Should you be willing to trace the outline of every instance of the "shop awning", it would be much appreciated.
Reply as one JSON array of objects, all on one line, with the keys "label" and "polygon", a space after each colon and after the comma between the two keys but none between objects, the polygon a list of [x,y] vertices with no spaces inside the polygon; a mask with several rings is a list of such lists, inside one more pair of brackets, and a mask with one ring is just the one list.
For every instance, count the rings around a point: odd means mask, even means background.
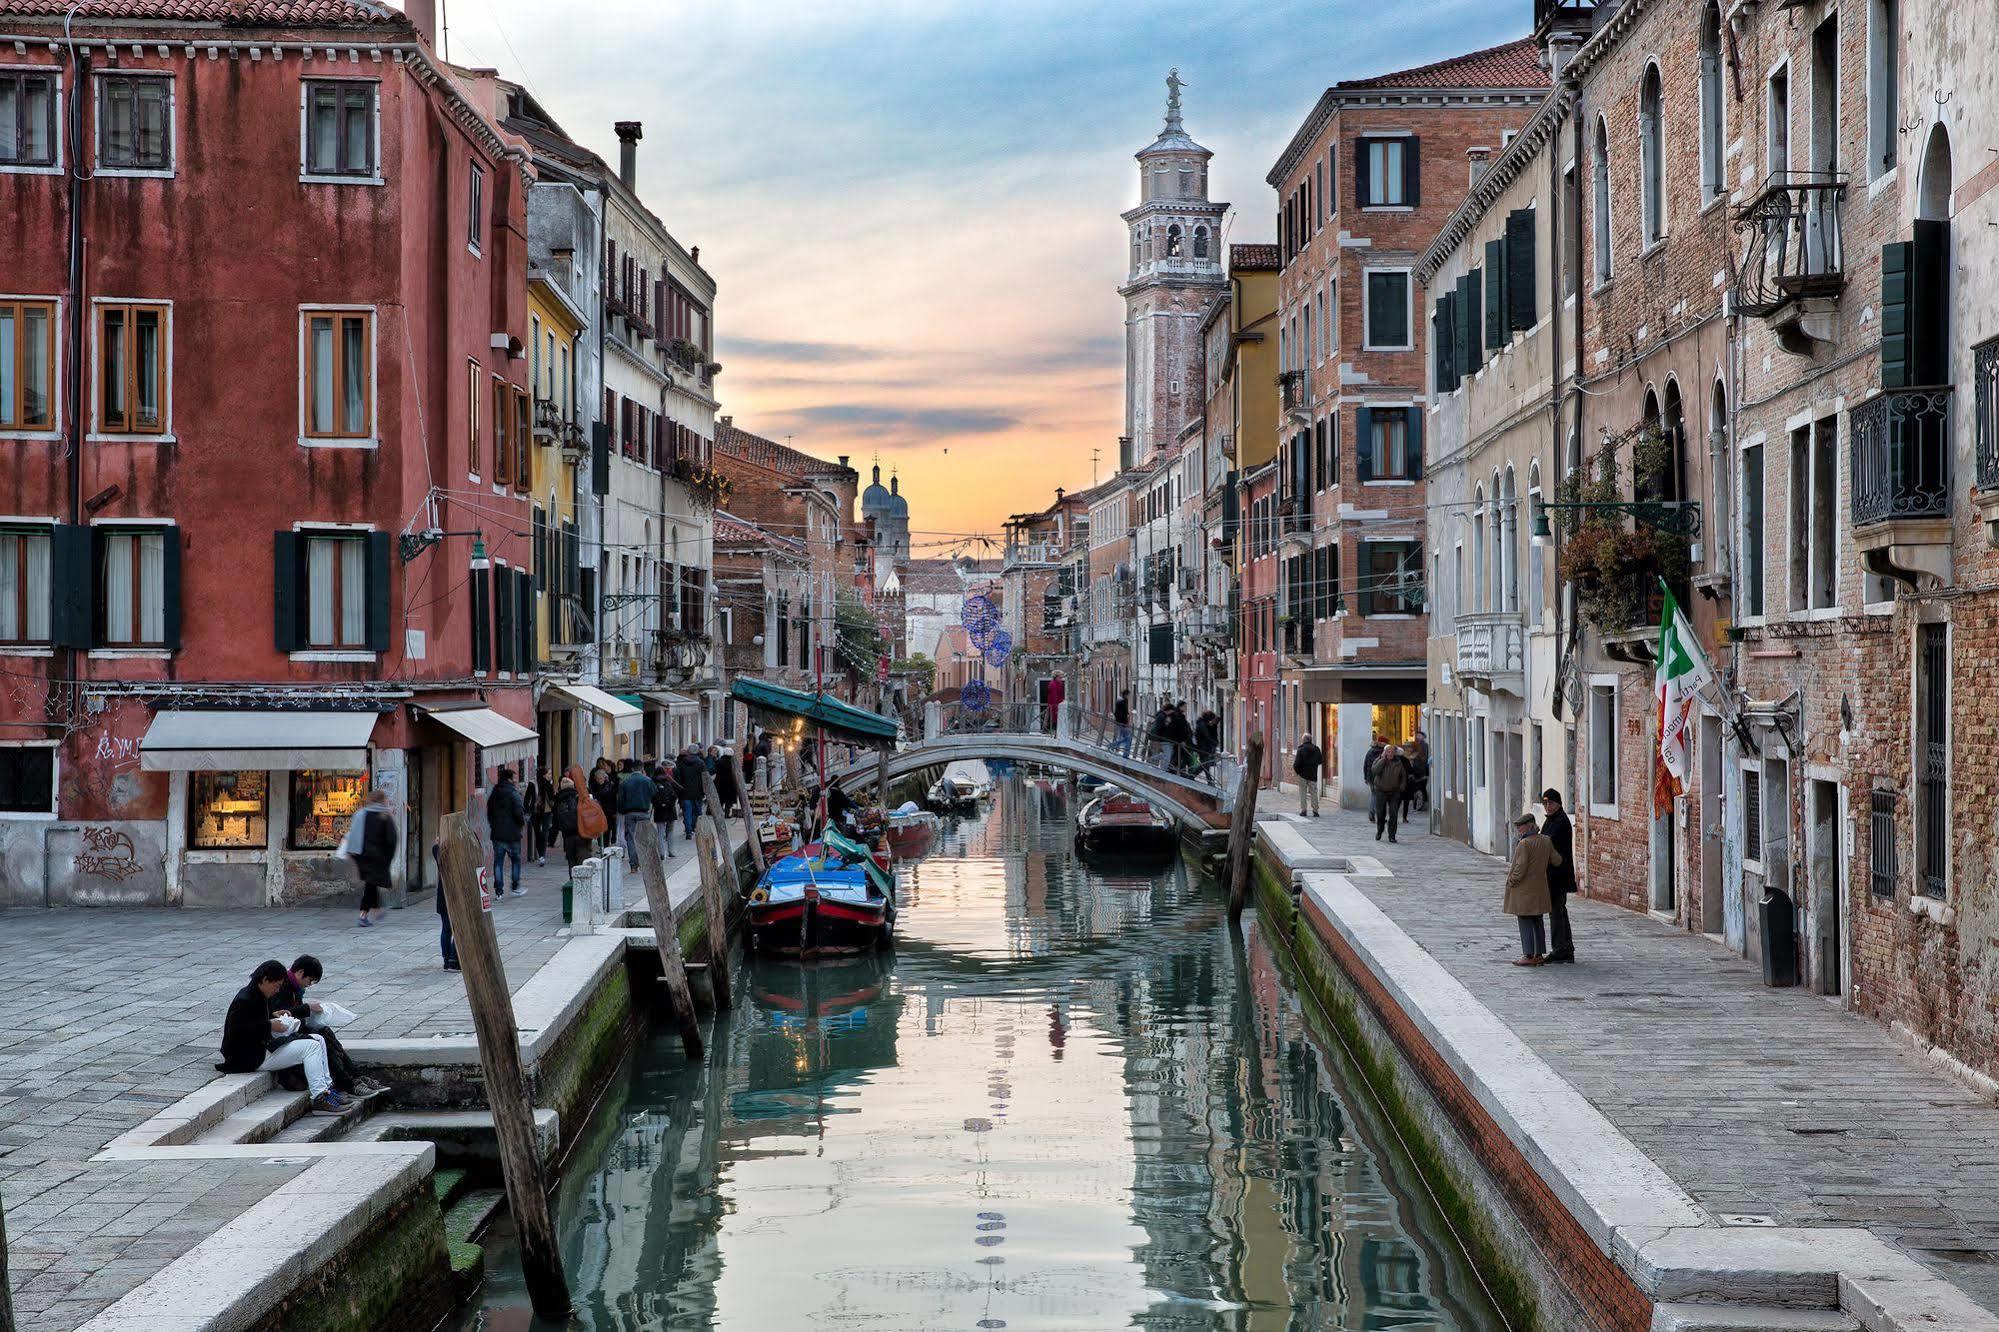
[{"label": "shop awning", "polygon": [[368,744],[378,716],[376,712],[176,710],[157,713],[140,743],[141,769],[147,771],[285,771],[303,769],[361,770],[369,766]]},{"label": "shop awning", "polygon": [[487,707],[441,708],[417,707],[420,714],[452,731],[482,748],[487,764],[531,762],[538,753],[539,738],[536,732]]},{"label": "shop awning", "polygon": [[609,720],[615,734],[633,733],[639,730],[643,722],[643,710],[603,690],[584,684],[559,683],[550,686],[548,693],[567,699],[573,704],[597,713]]},{"label": "shop awning", "polygon": [[696,700],[671,691],[656,690],[642,692],[642,697],[657,706],[663,708],[671,715],[697,715],[700,711],[700,705]]},{"label": "shop awning", "polygon": [[731,683],[730,695],[752,707],[800,718],[841,739],[868,746],[894,745],[900,730],[893,719],[857,708],[823,694],[804,693],[754,679],[739,678]]}]

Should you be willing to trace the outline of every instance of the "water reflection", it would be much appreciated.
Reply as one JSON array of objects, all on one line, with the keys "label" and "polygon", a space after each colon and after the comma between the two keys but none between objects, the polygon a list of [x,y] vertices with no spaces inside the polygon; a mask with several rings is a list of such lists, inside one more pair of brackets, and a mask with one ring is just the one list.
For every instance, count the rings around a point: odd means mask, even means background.
[{"label": "water reflection", "polygon": [[[816,964],[758,962],[745,969],[743,1000],[713,1035],[713,1074],[683,1066],[672,1040],[650,1042],[600,1112],[569,1168],[558,1204],[582,1328],[1479,1329],[1501,1326],[1364,1099],[1310,1034],[1277,960],[1253,930],[1234,942],[1222,925],[1219,895],[1177,865],[1155,875],[1099,873],[1076,862],[1061,794],[1012,779],[985,818],[946,822],[929,857],[907,868],[894,957]],[[512,1254],[496,1252],[475,1327],[532,1327]]]}]

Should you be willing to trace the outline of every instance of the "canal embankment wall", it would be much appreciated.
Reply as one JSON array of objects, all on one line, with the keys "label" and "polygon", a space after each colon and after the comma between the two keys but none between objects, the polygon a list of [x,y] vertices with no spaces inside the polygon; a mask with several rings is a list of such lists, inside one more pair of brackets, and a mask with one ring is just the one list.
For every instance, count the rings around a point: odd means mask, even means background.
[{"label": "canal embankment wall", "polygon": [[1252,860],[1259,920],[1290,955],[1301,983],[1401,1137],[1433,1197],[1468,1249],[1509,1323],[1520,1329],[1685,1332],[1712,1329],[1867,1329],[1871,1332],[1916,1332],[1926,1329],[1996,1332],[1999,1320],[1949,1282],[1868,1231],[1843,1227],[1753,1227],[1722,1224],[1361,891],[1392,891],[1394,873],[1376,857],[1328,855],[1281,817],[1259,821]]}]

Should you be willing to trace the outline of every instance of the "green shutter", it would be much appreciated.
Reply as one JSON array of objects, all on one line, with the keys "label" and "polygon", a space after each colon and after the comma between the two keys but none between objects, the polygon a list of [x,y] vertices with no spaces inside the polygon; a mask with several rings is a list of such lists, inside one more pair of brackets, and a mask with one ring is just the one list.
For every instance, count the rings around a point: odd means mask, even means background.
[{"label": "green shutter", "polygon": [[523,673],[532,672],[538,663],[537,600],[532,572],[523,571],[520,576],[521,607],[519,617],[522,636],[522,646],[519,658]]},{"label": "green shutter", "polygon": [[1423,425],[1425,412],[1419,403],[1407,409],[1409,469],[1410,479],[1420,479],[1423,474]]},{"label": "green shutter", "polygon": [[1459,299],[1465,311],[1465,328],[1459,339],[1463,358],[1463,372],[1467,377],[1476,373],[1484,364],[1483,309],[1481,274],[1475,270],[1458,279]]},{"label": "green shutter", "polygon": [[499,673],[513,673],[518,642],[514,629],[515,609],[514,570],[496,565],[491,578],[493,621],[494,665]]},{"label": "green shutter", "polygon": [[490,604],[489,591],[490,569],[481,563],[472,569],[469,585],[471,600],[472,664],[475,674],[488,672],[491,668]]},{"label": "green shutter", "polygon": [[1536,216],[1534,208],[1512,210],[1507,219],[1505,244],[1506,298],[1505,306],[1511,330],[1522,331],[1532,328],[1536,321]]},{"label": "green shutter", "polygon": [[369,651],[383,654],[390,650],[391,615],[390,608],[392,572],[390,558],[391,535],[385,532],[370,532],[367,537],[367,585],[366,644]]},{"label": "green shutter", "polygon": [[94,588],[91,528],[80,525],[56,525],[51,531],[50,610],[51,644],[85,651],[92,646]]},{"label": "green shutter", "polygon": [[1489,350],[1495,350],[1507,344],[1509,331],[1507,325],[1507,241],[1494,240],[1484,243],[1484,345]]},{"label": "green shutter", "polygon": [[162,548],[162,609],[163,645],[168,652],[179,651],[182,641],[182,538],[178,525],[161,528]]},{"label": "green shutter", "polygon": [[1405,179],[1404,203],[1413,208],[1421,204],[1419,136],[1409,135],[1405,141],[1404,165]]},{"label": "green shutter", "polygon": [[1369,140],[1356,140],[1354,153],[1356,190],[1355,201],[1357,207],[1365,207],[1371,202],[1369,186]]},{"label": "green shutter", "polygon": [[1357,580],[1357,613],[1362,616],[1373,615],[1375,607],[1375,576],[1370,552],[1373,543],[1362,541],[1358,547],[1359,562]]},{"label": "green shutter", "polygon": [[1363,403],[1356,411],[1357,478],[1362,484],[1373,480],[1372,433],[1372,409]]},{"label": "green shutter", "polygon": [[597,421],[592,426],[592,450],[591,493],[598,496],[608,495],[610,487],[610,466],[611,426],[608,421]]},{"label": "green shutter", "polygon": [[1912,385],[1909,344],[1909,286],[1914,246],[1909,242],[1897,242],[1883,246],[1881,269],[1881,361],[1883,388],[1902,388]]}]

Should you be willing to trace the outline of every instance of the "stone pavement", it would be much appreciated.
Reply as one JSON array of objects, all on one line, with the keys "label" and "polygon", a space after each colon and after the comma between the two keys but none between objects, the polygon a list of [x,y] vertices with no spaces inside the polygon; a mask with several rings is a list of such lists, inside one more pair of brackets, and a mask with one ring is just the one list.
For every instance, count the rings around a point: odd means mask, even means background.
[{"label": "stone pavement", "polygon": [[[368,930],[355,928],[353,907],[236,910],[0,910],[0,1205],[4,1205],[15,1308],[22,1332],[70,1332],[304,1169],[304,1163],[90,1162],[108,1142],[214,1078],[223,1013],[258,961],[318,955],[329,973],[315,994],[339,1000],[360,1016],[344,1034],[357,1038],[469,1034],[472,1029],[460,975],[441,970],[437,916],[427,893]],[[510,989],[517,991],[561,948],[560,865],[524,872],[528,895],[496,904],[495,915]]]},{"label": "stone pavement", "polygon": [[1999,1312],[1999,1109],[1873,1024],[1812,993],[1764,987],[1759,968],[1711,940],[1603,903],[1571,899],[1578,964],[1517,969],[1518,939],[1512,919],[1500,913],[1505,864],[1454,841],[1406,827],[1400,843],[1377,842],[1363,813],[1329,809],[1322,818],[1280,817],[1329,856],[1377,856],[1391,877],[1354,876],[1350,881],[1718,1220],[1761,1217],[1778,1226],[1860,1226],[1908,1253]]}]

